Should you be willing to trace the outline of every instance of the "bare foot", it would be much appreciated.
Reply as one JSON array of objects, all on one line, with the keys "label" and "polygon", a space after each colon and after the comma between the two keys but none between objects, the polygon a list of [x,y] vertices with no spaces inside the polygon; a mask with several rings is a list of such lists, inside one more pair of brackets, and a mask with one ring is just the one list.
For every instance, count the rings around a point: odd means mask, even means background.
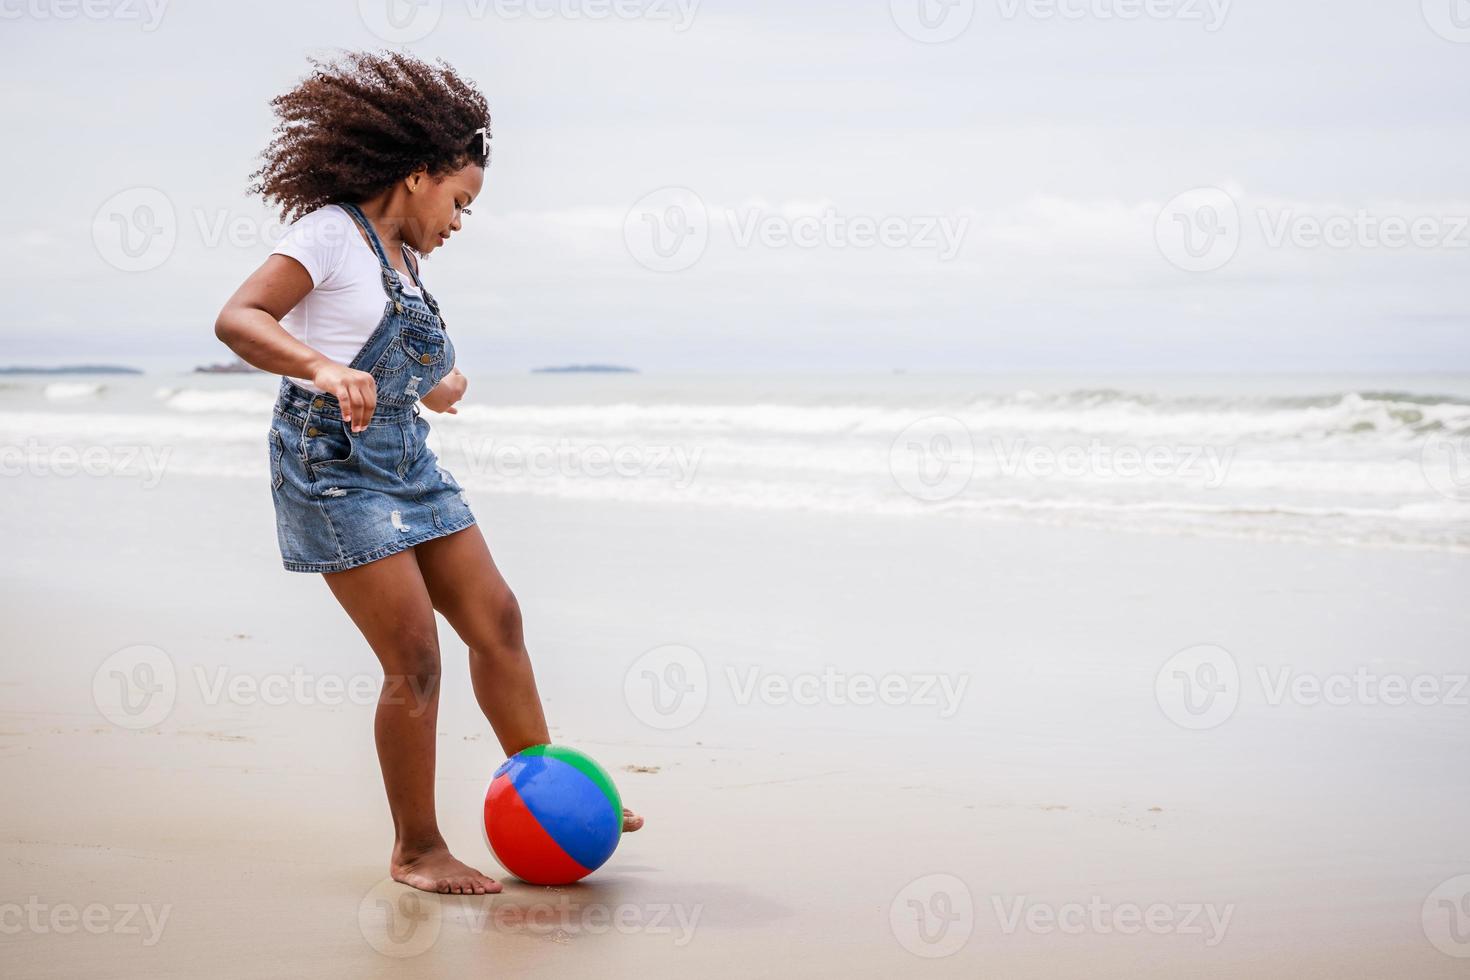
[{"label": "bare foot", "polygon": [[644,818],[634,813],[629,809],[625,807],[623,810],[623,832],[631,832],[639,830],[644,825]]},{"label": "bare foot", "polygon": [[444,841],[426,847],[415,847],[401,843],[396,844],[390,863],[391,876],[395,880],[421,890],[446,894],[471,894],[478,895],[498,893],[503,889],[498,882],[470,867],[452,856]]}]

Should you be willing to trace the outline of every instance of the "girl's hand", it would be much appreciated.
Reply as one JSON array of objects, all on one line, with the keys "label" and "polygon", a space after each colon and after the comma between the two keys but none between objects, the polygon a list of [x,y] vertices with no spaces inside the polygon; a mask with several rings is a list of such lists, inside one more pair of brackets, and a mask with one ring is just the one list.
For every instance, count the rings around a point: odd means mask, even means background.
[{"label": "girl's hand", "polygon": [[351,431],[356,432],[365,429],[375,409],[376,403],[376,383],[371,374],[353,369],[332,361],[327,361],[313,372],[312,381],[315,386],[335,396],[338,400],[344,421],[350,423]]},{"label": "girl's hand", "polygon": [[458,414],[454,404],[462,399],[467,388],[468,382],[466,376],[462,374],[456,366],[432,389],[421,397],[420,401],[428,408],[436,412],[452,414]]}]

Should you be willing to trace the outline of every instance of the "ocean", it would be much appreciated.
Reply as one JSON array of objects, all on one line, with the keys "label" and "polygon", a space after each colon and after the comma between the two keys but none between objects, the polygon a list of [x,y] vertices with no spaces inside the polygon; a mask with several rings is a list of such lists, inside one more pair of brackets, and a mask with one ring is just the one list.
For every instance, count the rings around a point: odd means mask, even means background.
[{"label": "ocean", "polygon": [[[1078,377],[979,375],[699,375],[587,374],[474,375],[458,416],[423,413],[435,428],[429,444],[471,496],[521,494],[556,498],[853,514],[898,521],[1018,521],[1160,533],[1309,541],[1363,547],[1470,551],[1470,376],[1358,377]],[[59,478],[139,480],[145,487],[179,474],[258,482],[267,493],[267,423],[277,384],[275,376],[153,373],[141,375],[13,375],[0,378],[0,470]]]}]

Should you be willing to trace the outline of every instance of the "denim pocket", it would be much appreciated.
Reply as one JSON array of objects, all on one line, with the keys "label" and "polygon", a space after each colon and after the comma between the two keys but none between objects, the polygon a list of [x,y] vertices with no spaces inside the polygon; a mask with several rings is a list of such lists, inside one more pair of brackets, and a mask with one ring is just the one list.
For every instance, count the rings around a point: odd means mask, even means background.
[{"label": "denim pocket", "polygon": [[405,326],[400,327],[397,341],[407,356],[410,365],[431,366],[441,364],[445,358],[446,338],[441,334]]},{"label": "denim pocket", "polygon": [[347,424],[339,419],[320,417],[309,421],[303,433],[303,443],[305,447],[304,461],[311,467],[316,467],[349,464],[356,459],[356,443],[351,435]]},{"label": "denim pocket", "polygon": [[284,480],[282,468],[282,458],[284,451],[284,443],[278,430],[273,425],[268,434],[268,439],[270,455],[270,471],[273,490],[279,489]]}]

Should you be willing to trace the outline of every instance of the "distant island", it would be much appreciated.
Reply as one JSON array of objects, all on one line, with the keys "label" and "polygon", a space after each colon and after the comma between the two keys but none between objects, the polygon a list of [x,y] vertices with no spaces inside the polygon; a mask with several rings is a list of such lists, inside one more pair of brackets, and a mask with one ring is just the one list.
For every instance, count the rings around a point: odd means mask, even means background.
[{"label": "distant island", "polygon": [[636,368],[613,365],[589,364],[573,364],[575,365],[552,366],[533,368],[531,373],[638,373]]},{"label": "distant island", "polygon": [[0,367],[0,374],[144,374],[141,369],[117,365],[80,364],[79,365],[43,366],[9,365]]},{"label": "distant island", "polygon": [[233,361],[194,367],[193,373],[223,373],[227,374],[244,373],[260,373],[259,369],[236,357]]}]

